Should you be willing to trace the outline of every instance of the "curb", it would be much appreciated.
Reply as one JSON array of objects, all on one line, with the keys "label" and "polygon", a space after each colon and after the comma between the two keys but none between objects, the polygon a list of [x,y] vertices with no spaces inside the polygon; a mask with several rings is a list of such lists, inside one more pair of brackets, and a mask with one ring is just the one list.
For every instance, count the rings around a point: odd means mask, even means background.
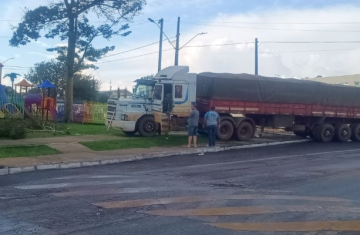
[{"label": "curb", "polygon": [[86,167],[93,166],[114,164],[126,162],[166,157],[180,155],[196,154],[210,152],[208,153],[240,149],[256,148],[261,147],[283,145],[290,144],[308,142],[312,139],[305,139],[303,140],[298,140],[278,142],[257,144],[253,144],[247,145],[226,147],[214,148],[206,148],[183,151],[175,152],[166,152],[150,154],[125,155],[120,159],[99,160],[91,161],[75,162],[46,164],[42,164],[32,165],[20,167],[10,167],[0,168],[0,176],[2,175],[15,174],[25,172],[38,171],[54,169],[66,169]]}]

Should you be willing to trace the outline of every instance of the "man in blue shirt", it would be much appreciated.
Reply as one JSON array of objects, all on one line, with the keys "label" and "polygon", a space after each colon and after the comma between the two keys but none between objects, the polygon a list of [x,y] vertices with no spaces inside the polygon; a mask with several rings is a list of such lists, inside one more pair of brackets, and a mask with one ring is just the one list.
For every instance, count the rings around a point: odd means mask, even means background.
[{"label": "man in blue shirt", "polygon": [[208,111],[205,115],[205,125],[208,133],[209,143],[209,147],[215,147],[215,143],[217,128],[219,127],[220,123],[220,118],[219,114],[215,111],[215,107],[211,107],[211,111]]}]

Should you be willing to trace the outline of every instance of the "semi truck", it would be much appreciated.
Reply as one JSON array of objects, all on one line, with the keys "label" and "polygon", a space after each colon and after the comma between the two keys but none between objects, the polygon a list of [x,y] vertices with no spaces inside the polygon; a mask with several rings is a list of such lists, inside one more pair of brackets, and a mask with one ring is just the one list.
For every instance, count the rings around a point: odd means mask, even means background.
[{"label": "semi truck", "polygon": [[[341,85],[332,85],[313,81],[294,79],[285,79],[244,74],[214,73],[190,73],[188,66],[172,66],[159,71],[152,80],[153,92],[152,98],[147,99],[150,110],[140,112],[132,121],[132,126],[141,134],[145,132],[146,136],[152,136],[161,131],[170,131],[175,126],[185,126],[191,110],[191,105],[195,103],[200,113],[199,127],[202,127],[204,115],[213,106],[220,115],[220,126],[217,131],[217,138],[221,140],[227,140],[235,138],[243,142],[254,137],[257,127],[284,128],[299,136],[309,136],[317,141],[328,142],[333,140],[345,142],[349,140],[360,141],[360,88]],[[144,132],[146,126],[142,118],[146,118],[146,122],[152,131]],[[122,115],[128,115],[127,111],[123,111]]]}]

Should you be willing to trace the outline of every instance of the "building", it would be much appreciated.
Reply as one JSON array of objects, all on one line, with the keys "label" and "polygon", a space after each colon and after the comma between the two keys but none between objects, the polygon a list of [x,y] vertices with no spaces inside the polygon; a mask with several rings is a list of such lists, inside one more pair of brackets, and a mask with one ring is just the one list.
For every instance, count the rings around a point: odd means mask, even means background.
[{"label": "building", "polygon": [[356,74],[354,75],[347,75],[339,76],[323,77],[319,76],[315,78],[304,78],[307,80],[316,81],[331,84],[339,84],[343,85],[356,86],[360,87],[360,74]]}]

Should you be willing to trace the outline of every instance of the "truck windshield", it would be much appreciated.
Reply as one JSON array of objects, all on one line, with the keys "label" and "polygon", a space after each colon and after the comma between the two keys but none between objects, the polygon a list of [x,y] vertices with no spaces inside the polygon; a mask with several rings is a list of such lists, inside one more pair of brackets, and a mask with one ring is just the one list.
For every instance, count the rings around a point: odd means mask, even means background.
[{"label": "truck windshield", "polygon": [[134,88],[133,92],[133,96],[137,98],[143,98],[148,99],[146,98],[151,98],[152,94],[153,86],[152,86],[148,84],[143,84],[137,83]]}]

